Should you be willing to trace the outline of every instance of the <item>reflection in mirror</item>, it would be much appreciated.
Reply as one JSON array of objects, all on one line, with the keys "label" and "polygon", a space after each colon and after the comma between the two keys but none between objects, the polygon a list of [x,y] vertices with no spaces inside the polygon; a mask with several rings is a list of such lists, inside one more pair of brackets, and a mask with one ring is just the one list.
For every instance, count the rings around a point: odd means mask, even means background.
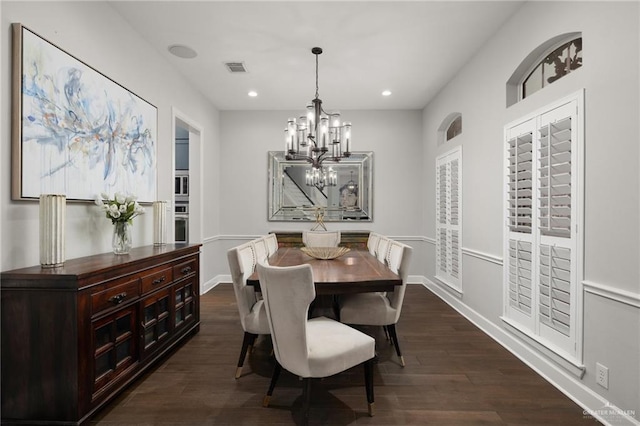
[{"label": "reflection in mirror", "polygon": [[323,166],[324,176],[311,180],[307,172],[311,170],[311,165],[305,162],[285,160],[283,151],[270,151],[268,155],[269,161],[269,175],[268,220],[273,221],[315,221],[317,213],[323,213],[325,222],[332,221],[372,221],[372,184],[373,152],[356,152],[338,162],[324,161]]}]

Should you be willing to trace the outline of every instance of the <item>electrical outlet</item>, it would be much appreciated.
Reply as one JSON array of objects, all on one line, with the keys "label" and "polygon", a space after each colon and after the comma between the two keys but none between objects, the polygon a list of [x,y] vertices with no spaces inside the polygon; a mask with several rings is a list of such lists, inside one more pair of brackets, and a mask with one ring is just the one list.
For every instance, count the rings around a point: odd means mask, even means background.
[{"label": "electrical outlet", "polygon": [[607,367],[599,363],[596,363],[596,383],[606,389],[608,389],[609,379],[609,371]]}]

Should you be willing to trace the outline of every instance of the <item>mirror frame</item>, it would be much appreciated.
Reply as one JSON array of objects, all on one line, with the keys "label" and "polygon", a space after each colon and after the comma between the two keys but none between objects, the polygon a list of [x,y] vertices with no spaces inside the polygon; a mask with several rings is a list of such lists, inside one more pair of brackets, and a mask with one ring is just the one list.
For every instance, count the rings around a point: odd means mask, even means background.
[{"label": "mirror frame", "polygon": [[[305,170],[311,167],[310,163],[297,160],[286,160],[284,151],[268,151],[268,186],[267,215],[268,221],[298,222],[303,221],[311,222],[316,220],[318,214],[323,214],[323,222],[373,222],[373,152],[353,152],[349,158],[343,158],[340,162],[324,161],[324,167],[331,167],[335,170],[355,168],[358,174],[357,183],[358,187],[356,207],[326,206],[319,207],[308,197],[310,204],[306,205],[285,205],[284,196],[285,169],[291,167],[299,167]],[[325,188],[329,191],[337,191],[326,194],[321,191],[328,201],[330,194],[333,199],[340,196],[340,188],[344,186],[339,177],[337,186]],[[349,170],[350,173],[355,170]]]}]

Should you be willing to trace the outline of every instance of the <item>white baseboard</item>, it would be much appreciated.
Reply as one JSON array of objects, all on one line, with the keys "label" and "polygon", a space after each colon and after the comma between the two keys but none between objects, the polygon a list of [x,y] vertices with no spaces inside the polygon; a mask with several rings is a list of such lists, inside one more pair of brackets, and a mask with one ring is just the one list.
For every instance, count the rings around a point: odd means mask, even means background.
[{"label": "white baseboard", "polygon": [[229,275],[218,275],[204,283],[203,284],[200,293],[201,296],[217,286],[218,284],[223,283],[231,283],[232,281],[231,276]]}]

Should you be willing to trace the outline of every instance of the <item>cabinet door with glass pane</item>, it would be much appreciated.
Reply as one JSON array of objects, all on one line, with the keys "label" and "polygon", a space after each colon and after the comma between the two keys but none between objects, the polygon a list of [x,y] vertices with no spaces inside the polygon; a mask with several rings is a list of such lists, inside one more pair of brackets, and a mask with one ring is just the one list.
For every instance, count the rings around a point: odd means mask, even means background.
[{"label": "cabinet door with glass pane", "polygon": [[173,287],[174,291],[174,298],[175,326],[176,329],[181,328],[196,321],[198,305],[197,278],[195,275],[175,283]]},{"label": "cabinet door with glass pane", "polygon": [[141,320],[142,350],[144,359],[151,353],[161,347],[164,341],[169,339],[172,330],[171,307],[171,287],[167,287],[146,297],[145,297],[142,303],[142,322]]},{"label": "cabinet door with glass pane", "polygon": [[97,320],[92,323],[94,342],[93,346],[94,352],[93,373],[93,392],[95,393],[115,380],[129,368],[139,361],[135,335],[137,316],[137,304],[121,309],[106,317]]}]

